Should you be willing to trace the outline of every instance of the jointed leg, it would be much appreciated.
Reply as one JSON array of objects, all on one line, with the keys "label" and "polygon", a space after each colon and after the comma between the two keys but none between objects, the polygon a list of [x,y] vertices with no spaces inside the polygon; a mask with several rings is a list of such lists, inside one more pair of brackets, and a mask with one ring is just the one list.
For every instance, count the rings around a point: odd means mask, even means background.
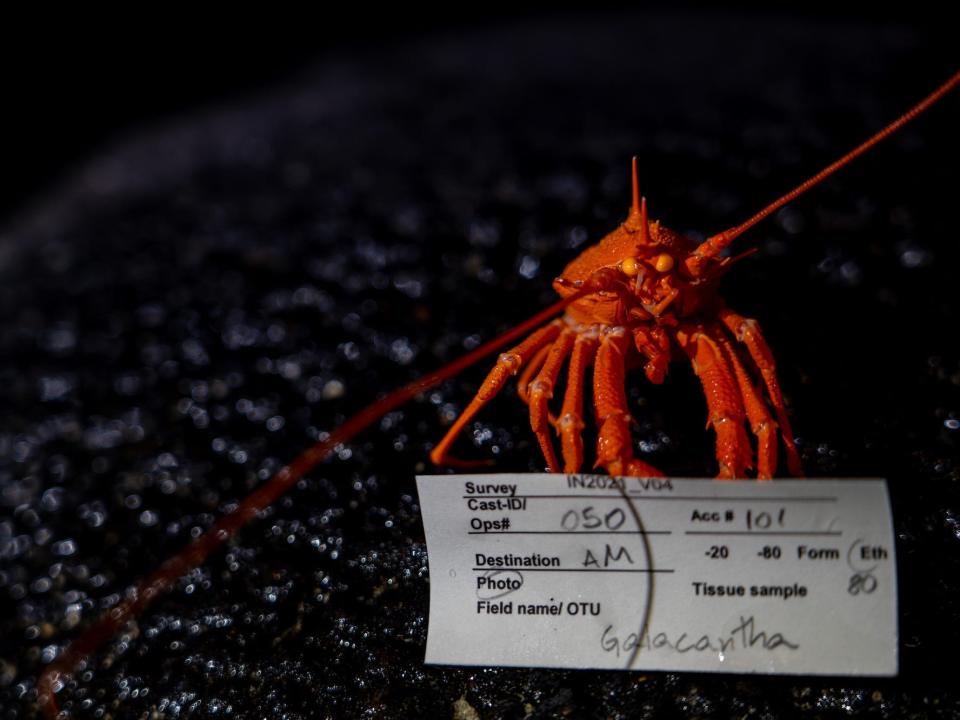
[{"label": "jointed leg", "polygon": [[558,319],[536,331],[520,344],[512,349],[500,355],[495,365],[468,406],[452,425],[444,437],[430,454],[431,460],[436,465],[474,466],[485,462],[457,460],[449,455],[449,450],[459,433],[482,408],[488,402],[500,391],[510,377],[516,374],[521,368],[537,351],[551,343],[560,333],[564,323]]},{"label": "jointed leg", "polygon": [[750,447],[744,427],[744,410],[743,403],[731,371],[715,343],[705,335],[700,327],[693,327],[677,333],[680,344],[690,358],[694,369],[702,384],[708,407],[708,426],[712,425],[716,433],[716,450],[719,467],[718,479],[745,478],[745,471],[751,460]]},{"label": "jointed leg", "polygon": [[517,390],[518,395],[524,404],[529,404],[529,396],[528,387],[531,380],[534,376],[542,367],[549,351],[551,347],[547,346],[540,349],[533,358],[526,366],[518,379]]},{"label": "jointed leg", "polygon": [[771,479],[776,471],[777,459],[777,424],[773,419],[763,398],[751,379],[739,357],[736,349],[730,341],[722,327],[714,326],[708,328],[709,337],[719,346],[727,361],[733,369],[741,394],[751,428],[757,439],[757,479]]},{"label": "jointed leg", "polygon": [[529,403],[531,427],[536,435],[546,460],[549,472],[559,472],[559,466],[550,435],[550,423],[548,401],[552,398],[555,385],[563,364],[573,345],[575,335],[574,331],[568,329],[563,331],[551,347],[541,370],[534,381],[530,386]]},{"label": "jointed leg", "polygon": [[623,475],[647,477],[654,476],[664,476],[662,472],[642,461],[633,457],[633,448],[630,430],[631,417],[628,412],[625,390],[625,356],[630,342],[624,328],[612,328],[604,332],[601,339],[594,374],[594,398],[599,432],[597,446],[597,466],[604,466],[611,475]]},{"label": "jointed leg", "polygon": [[745,318],[725,307],[719,314],[720,319],[735,337],[746,346],[752,359],[759,369],[776,413],[786,452],[788,470],[794,477],[804,477],[803,472],[777,377],[773,355],[762,334],[756,320]]},{"label": "jointed leg", "polygon": [[561,439],[561,446],[564,463],[563,472],[574,473],[580,470],[583,460],[583,449],[582,430],[584,426],[583,417],[583,388],[586,369],[593,361],[597,347],[596,337],[585,335],[578,335],[575,341],[568,372],[568,381],[557,429]]}]

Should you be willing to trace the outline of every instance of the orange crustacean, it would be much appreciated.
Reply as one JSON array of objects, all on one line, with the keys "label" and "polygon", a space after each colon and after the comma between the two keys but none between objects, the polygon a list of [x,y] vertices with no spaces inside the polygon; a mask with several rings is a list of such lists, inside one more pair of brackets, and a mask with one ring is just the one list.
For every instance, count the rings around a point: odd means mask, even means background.
[{"label": "orange crustacean", "polygon": [[[679,350],[689,357],[706,397],[710,422],[716,432],[719,478],[739,478],[756,464],[758,478],[771,479],[777,468],[778,429],[786,450],[788,471],[795,476],[803,475],[771,354],[757,323],[727,308],[718,292],[718,281],[737,257],[718,257],[717,245],[701,244],[648,219],[646,201],[639,195],[636,157],[633,161],[633,202],[625,222],[570,263],[553,285],[562,298],[575,298],[562,317],[537,330],[516,347],[502,355],[474,399],[430,455],[436,465],[464,463],[449,456],[449,449],[457,434],[520,368],[519,396],[529,405],[530,422],[551,472],[561,471],[550,434],[551,424],[560,436],[564,472],[579,472],[584,456],[582,439],[585,371],[593,364],[593,395],[598,428],[596,464],[614,475],[660,476],[664,473],[634,456],[624,381],[626,369],[641,363],[651,383],[663,383],[673,355]],[[548,407],[565,361],[569,360],[569,378],[559,416],[551,418]],[[759,387],[751,378],[751,368],[760,378],[776,417],[775,421]],[[747,419],[757,440],[756,460],[744,427]]]},{"label": "orange crustacean", "polygon": [[[804,475],[777,378],[773,356],[757,323],[728,308],[717,292],[718,280],[740,256],[721,255],[739,235],[802,194],[902,127],[960,83],[958,72],[923,101],[833,163],[740,224],[698,243],[647,218],[646,202],[639,194],[636,157],[633,162],[633,198],[628,217],[620,226],[571,262],[553,285],[567,304],[564,316],[537,330],[520,344],[501,355],[479,391],[430,456],[437,465],[476,465],[450,456],[450,449],[457,435],[512,376],[520,372],[519,395],[529,405],[530,421],[550,471],[578,472],[583,462],[583,387],[586,367],[593,363],[593,394],[598,433],[595,465],[615,475],[660,476],[663,472],[634,456],[624,382],[626,369],[642,363],[650,382],[662,383],[673,355],[681,350],[689,359],[706,395],[709,422],[716,434],[716,455],[721,479],[743,478],[755,466],[757,479],[771,479],[777,470],[778,435],[785,449],[787,470],[795,477]],[[563,365],[569,356],[569,377],[559,417],[550,417],[548,407]],[[558,461],[550,434],[551,424],[560,436],[563,466]],[[755,452],[745,431],[747,421],[757,441]]]}]

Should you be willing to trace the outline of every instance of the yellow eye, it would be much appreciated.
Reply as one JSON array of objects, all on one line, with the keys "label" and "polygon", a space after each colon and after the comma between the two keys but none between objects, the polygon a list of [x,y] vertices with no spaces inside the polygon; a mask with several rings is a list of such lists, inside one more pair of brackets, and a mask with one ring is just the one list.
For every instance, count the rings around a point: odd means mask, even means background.
[{"label": "yellow eye", "polygon": [[637,259],[633,257],[629,257],[620,262],[620,269],[626,276],[633,277],[637,275],[639,271],[639,265]]},{"label": "yellow eye", "polygon": [[670,271],[674,266],[674,260],[671,255],[664,253],[656,257],[654,261],[654,267],[658,272],[663,273]]}]

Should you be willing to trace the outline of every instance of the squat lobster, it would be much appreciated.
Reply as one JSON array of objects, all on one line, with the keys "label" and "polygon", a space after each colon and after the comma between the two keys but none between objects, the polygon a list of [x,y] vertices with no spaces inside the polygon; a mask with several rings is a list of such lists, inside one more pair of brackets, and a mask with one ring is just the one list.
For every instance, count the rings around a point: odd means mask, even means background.
[{"label": "squat lobster", "polygon": [[[664,473],[634,456],[624,383],[625,371],[641,363],[650,382],[663,383],[673,354],[678,348],[689,357],[707,398],[709,423],[715,428],[719,478],[742,478],[756,464],[758,479],[771,479],[777,466],[777,429],[785,447],[790,474],[803,475],[770,350],[755,320],[745,318],[727,308],[717,291],[719,279],[737,258],[717,256],[724,245],[708,241],[700,245],[648,218],[646,199],[639,196],[636,157],[632,165],[633,202],[625,222],[570,263],[553,286],[566,299],[587,288],[589,292],[570,303],[563,318],[553,321],[501,356],[476,395],[431,454],[434,464],[467,464],[449,456],[450,447],[461,430],[504,386],[509,378],[525,366],[519,381],[519,395],[529,406],[530,422],[551,473],[560,470],[549,428],[552,424],[560,436],[564,472],[578,472],[583,462],[583,385],[587,367],[594,363],[593,390],[598,432],[596,464],[614,475],[660,476]],[[548,406],[564,364],[569,358],[568,381],[559,418],[550,417]],[[746,365],[758,372],[777,417],[775,422]],[[743,425],[747,419],[757,440],[756,463]],[[748,361],[732,341],[737,340],[747,349]]]},{"label": "squat lobster", "polygon": [[[688,355],[706,396],[710,423],[716,432],[717,478],[741,478],[756,464],[757,479],[772,479],[777,467],[777,432],[784,443],[789,473],[800,478],[803,473],[777,377],[773,357],[757,322],[731,311],[717,293],[717,281],[739,257],[720,257],[720,253],[744,232],[901,128],[960,83],[958,72],[929,96],[863,143],[746,221],[699,243],[648,219],[646,199],[640,197],[637,180],[637,159],[633,158],[633,201],[626,222],[575,259],[554,282],[554,289],[569,303],[563,318],[539,329],[514,348],[502,354],[477,394],[429,456],[438,465],[476,465],[450,456],[450,448],[459,433],[525,364],[519,383],[520,398],[530,406],[530,422],[550,471],[560,470],[548,427],[553,424],[560,436],[564,472],[577,472],[583,462],[583,382],[587,365],[594,362],[593,391],[598,430],[596,465],[613,475],[661,476],[662,472],[634,456],[624,382],[625,370],[644,361],[644,371],[652,383],[663,383],[672,355],[678,348]],[[569,378],[559,419],[551,417],[547,409],[563,364],[569,356]],[[777,418],[775,422],[747,366],[759,374]],[[747,420],[757,440],[756,460],[743,426]],[[748,360],[732,341],[737,340],[747,351]]]},{"label": "squat lobster", "polygon": [[[728,308],[717,293],[717,282],[733,262],[752,251],[731,258],[719,255],[742,233],[829,176],[915,118],[960,83],[960,71],[920,103],[848,153],[742,223],[698,243],[647,218],[646,200],[639,195],[636,157],[632,166],[633,201],[626,221],[570,263],[553,285],[567,303],[565,316],[536,331],[522,343],[502,354],[475,396],[430,455],[434,464],[471,466],[479,463],[455,459],[448,453],[460,430],[526,365],[519,381],[519,396],[529,405],[530,422],[551,473],[560,469],[548,428],[552,424],[560,435],[564,472],[578,472],[583,462],[583,382],[587,365],[594,363],[593,389],[598,432],[596,465],[615,475],[662,476],[662,472],[634,456],[624,385],[625,370],[643,362],[646,375],[655,384],[663,383],[673,351],[678,348],[688,356],[706,395],[709,421],[715,432],[719,479],[743,478],[755,464],[757,479],[772,479],[777,467],[777,429],[785,447],[788,472],[797,477],[804,476],[776,374],[773,356],[756,321],[741,316]],[[569,379],[559,419],[550,416],[547,406],[568,355]],[[777,417],[774,422],[759,388],[744,365],[748,363],[758,372]],[[743,426],[747,420],[757,440],[756,460]],[[745,361],[734,339],[745,347],[750,361]]]}]

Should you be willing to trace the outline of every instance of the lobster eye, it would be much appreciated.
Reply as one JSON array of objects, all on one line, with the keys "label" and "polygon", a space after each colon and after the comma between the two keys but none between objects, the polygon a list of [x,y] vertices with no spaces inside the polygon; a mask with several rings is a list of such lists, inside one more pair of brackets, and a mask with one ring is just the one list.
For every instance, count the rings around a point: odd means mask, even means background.
[{"label": "lobster eye", "polygon": [[657,256],[654,260],[654,267],[658,272],[663,273],[670,271],[674,266],[674,260],[671,255],[664,253]]},{"label": "lobster eye", "polygon": [[639,271],[639,264],[636,258],[632,257],[629,257],[620,262],[619,268],[622,272],[629,277],[633,277],[637,275]]}]

